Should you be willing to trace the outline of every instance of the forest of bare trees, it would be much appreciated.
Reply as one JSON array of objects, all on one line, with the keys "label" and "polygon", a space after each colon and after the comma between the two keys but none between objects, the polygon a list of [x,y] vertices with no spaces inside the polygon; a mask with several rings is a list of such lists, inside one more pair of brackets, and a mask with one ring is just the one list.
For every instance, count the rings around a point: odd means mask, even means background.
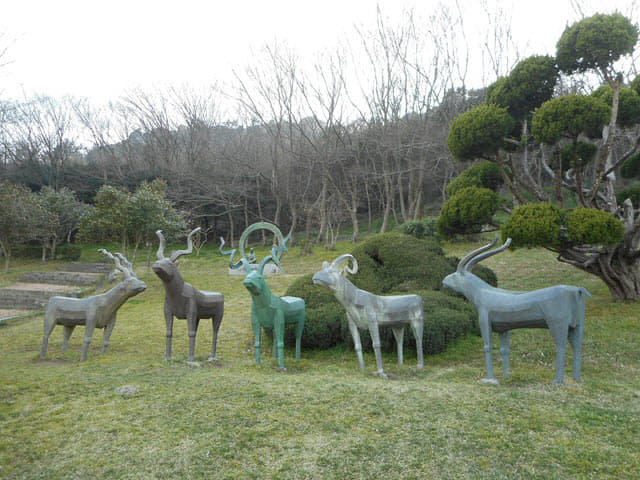
[{"label": "forest of bare trees", "polygon": [[[253,63],[235,72],[233,86],[196,89],[186,86],[142,91],[137,89],[100,107],[82,98],[35,96],[23,100],[2,102],[0,125],[1,152],[0,178],[23,184],[36,191],[45,186],[72,189],[83,202],[91,203],[101,185],[123,186],[132,191],[141,182],[158,178],[167,181],[167,196],[191,223],[201,225],[215,235],[234,237],[251,222],[264,219],[278,224],[283,230],[300,232],[298,236],[331,244],[339,228],[348,228],[356,242],[360,231],[371,229],[373,219],[383,219],[379,229],[426,215],[425,206],[439,208],[447,182],[460,170],[445,146],[449,123],[456,115],[483,100],[483,92],[466,90],[468,53],[460,11],[442,8],[425,23],[416,23],[410,13],[396,26],[381,15],[373,31],[358,31],[357,44],[301,60],[287,45],[265,45]],[[492,77],[513,66],[493,64]]]}]

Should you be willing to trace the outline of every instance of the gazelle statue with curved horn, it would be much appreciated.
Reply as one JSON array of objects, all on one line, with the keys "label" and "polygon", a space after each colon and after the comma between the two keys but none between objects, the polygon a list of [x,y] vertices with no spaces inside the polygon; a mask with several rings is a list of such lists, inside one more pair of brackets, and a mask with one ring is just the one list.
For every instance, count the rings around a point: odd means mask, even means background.
[{"label": "gazelle statue with curved horn", "polygon": [[131,264],[125,257],[118,253],[114,255],[103,249],[98,250],[113,260],[117,269],[123,273],[123,280],[107,292],[85,298],[55,297],[50,298],[45,312],[44,323],[44,336],[41,348],[40,359],[46,355],[49,337],[56,325],[64,326],[62,350],[66,351],[71,334],[77,325],[85,325],[85,336],[80,361],[86,361],[89,345],[92,340],[95,327],[104,329],[101,353],[105,351],[109,343],[110,336],[115,325],[117,312],[127,299],[139,294],[146,289],[146,284],[137,278]]},{"label": "gazelle statue with curved horn", "polygon": [[442,281],[445,286],[465,295],[475,306],[479,315],[479,324],[484,345],[486,376],[482,381],[488,383],[498,383],[493,374],[492,355],[492,332],[497,332],[499,336],[504,377],[509,375],[509,330],[521,328],[546,328],[550,330],[557,347],[554,384],[563,384],[567,341],[571,344],[573,351],[573,378],[579,382],[581,377],[581,350],[584,330],[586,296],[592,298],[588,291],[581,287],[559,285],[528,292],[514,292],[492,287],[471,272],[474,266],[481,261],[506,249],[512,243],[510,238],[499,248],[489,250],[497,244],[498,234],[492,242],[470,253],[459,262],[456,272],[449,275]]},{"label": "gazelle statue with curved horn", "polygon": [[164,313],[166,324],[166,359],[172,359],[172,337],[174,317],[187,320],[189,343],[188,362],[195,362],[195,343],[198,326],[201,319],[211,318],[213,333],[211,353],[207,360],[212,361],[216,360],[217,337],[224,311],[224,297],[222,293],[201,291],[184,281],[178,270],[176,262],[180,256],[192,253],[193,249],[193,235],[201,229],[197,228],[190,232],[187,239],[189,247],[185,250],[179,250],[172,252],[169,258],[164,257],[166,242],[161,230],[156,232],[160,242],[157,254],[157,260],[152,266],[153,271],[162,281],[166,292],[164,308]]},{"label": "gazelle statue with curved horn", "polygon": [[272,248],[271,255],[264,258],[254,271],[250,266],[245,257],[241,259],[248,273],[244,279],[243,283],[252,296],[251,322],[255,340],[255,354],[256,362],[260,364],[261,356],[261,328],[273,331],[273,357],[278,359],[278,367],[284,371],[284,329],[286,324],[294,324],[296,341],[296,360],[300,359],[301,353],[301,338],[304,326],[306,313],[304,300],[300,298],[287,296],[280,297],[272,293],[265,281],[264,266],[270,262],[274,262],[278,267],[277,246]]},{"label": "gazelle statue with curved horn", "polygon": [[[379,296],[360,289],[353,285],[344,275],[345,271],[352,274],[357,273],[358,265],[354,256],[345,253],[330,264],[324,261],[322,269],[313,276],[313,282],[326,287],[333,291],[337,299],[345,308],[347,315],[349,329],[353,339],[360,369],[364,371],[364,364],[360,337],[358,329],[368,329],[371,336],[378,369],[377,374],[387,379],[383,366],[379,330],[379,326],[391,326],[397,345],[398,363],[403,364],[403,345],[404,329],[406,325],[410,325],[415,336],[418,362],[417,369],[423,369],[423,358],[422,343],[424,316],[422,298],[416,295]],[[347,266],[350,261],[352,266]]]}]

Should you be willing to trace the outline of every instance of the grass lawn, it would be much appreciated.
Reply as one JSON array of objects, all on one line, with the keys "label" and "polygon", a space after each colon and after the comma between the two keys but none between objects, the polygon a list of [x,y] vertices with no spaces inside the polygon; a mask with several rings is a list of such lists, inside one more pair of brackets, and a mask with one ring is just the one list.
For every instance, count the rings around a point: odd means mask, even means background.
[{"label": "grass lawn", "polygon": [[[174,322],[173,361],[165,361],[164,291],[159,280],[141,264],[135,268],[149,289],[126,303],[120,311],[107,353],[99,354],[102,331],[96,331],[86,363],[79,360],[84,328],[76,329],[67,352],[61,353],[62,327],[53,331],[46,360],[37,359],[42,338],[42,314],[0,326],[0,478],[31,479],[262,479],[267,478],[384,479],[577,479],[640,479],[640,304],[613,303],[603,282],[557,262],[552,254],[541,250],[506,251],[485,261],[497,274],[502,288],[526,290],[562,283],[586,287],[595,297],[588,301],[581,384],[572,381],[569,351],[565,386],[553,387],[555,346],[547,330],[520,330],[512,333],[511,378],[502,378],[496,335],[494,339],[494,365],[500,386],[480,384],[485,371],[480,337],[465,337],[441,355],[425,357],[425,370],[415,371],[416,356],[405,352],[405,366],[397,365],[394,351],[385,354],[385,367],[393,378],[386,381],[374,376],[375,362],[372,352],[365,355],[366,372],[358,371],[356,353],[343,347],[327,351],[302,351],[302,359],[296,363],[292,346],[285,353],[286,372],[279,371],[267,339],[261,365],[255,364],[250,323],[250,298],[239,277],[227,275],[227,260],[212,249],[180,258],[182,276],[199,289],[224,292],[226,306],[218,343],[219,362],[206,363],[211,341],[211,322],[200,325],[195,354],[202,367],[186,365],[188,341],[185,320]],[[319,270],[323,262],[350,250],[350,244],[341,242],[333,253],[317,248],[313,254],[301,257],[296,247],[282,259],[287,274],[271,276],[268,281],[273,292],[281,295],[297,276]],[[443,245],[449,254],[461,256],[480,244],[459,243]],[[138,389],[131,396],[115,392],[125,385]],[[16,270],[39,269],[38,263],[15,265]]]}]

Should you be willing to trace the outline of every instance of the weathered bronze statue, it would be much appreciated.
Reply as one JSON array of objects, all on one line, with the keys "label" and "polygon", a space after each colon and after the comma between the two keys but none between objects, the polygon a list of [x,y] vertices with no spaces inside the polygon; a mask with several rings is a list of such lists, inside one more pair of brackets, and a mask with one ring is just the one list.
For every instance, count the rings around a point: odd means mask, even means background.
[{"label": "weathered bronze statue", "polygon": [[282,273],[282,270],[279,265],[283,254],[287,251],[286,244],[290,236],[284,238],[281,232],[277,226],[268,222],[258,222],[247,227],[240,237],[239,244],[239,248],[240,260],[234,264],[233,260],[237,250],[224,250],[225,242],[224,238],[220,237],[220,245],[219,250],[222,255],[230,255],[229,266],[229,273],[233,275],[244,275],[257,268],[257,260],[252,248],[247,252],[247,245],[250,234],[258,230],[268,230],[274,234],[274,244],[278,247],[275,251],[275,258],[274,262],[265,266],[265,274]]},{"label": "weathered bronze statue", "polygon": [[504,376],[508,376],[509,366],[509,331],[518,328],[546,328],[550,330],[557,346],[554,384],[563,384],[567,341],[571,344],[573,351],[573,378],[579,382],[581,377],[581,351],[585,321],[585,305],[587,296],[592,298],[588,291],[581,287],[559,285],[529,292],[514,292],[493,287],[470,272],[475,264],[506,249],[512,243],[510,238],[500,247],[490,250],[498,241],[497,234],[491,243],[470,253],[459,262],[456,272],[449,275],[442,281],[445,286],[463,294],[473,303],[479,313],[479,323],[484,345],[486,377],[482,382],[497,383],[493,373],[492,354],[492,332],[497,332],[499,336]]},{"label": "weathered bronze statue", "polygon": [[256,363],[260,363],[261,355],[261,328],[273,331],[273,357],[278,359],[279,368],[284,370],[284,332],[285,324],[294,324],[296,341],[296,360],[300,359],[301,353],[301,338],[305,321],[305,304],[303,299],[296,297],[290,297],[286,296],[280,297],[272,293],[266,283],[263,271],[266,264],[270,262],[278,262],[277,251],[278,247],[274,247],[270,255],[263,259],[255,270],[251,268],[245,257],[241,259],[248,273],[243,283],[252,296],[251,322],[254,334]]},{"label": "weathered bronze statue", "polygon": [[100,251],[112,259],[117,267],[123,274],[122,281],[105,293],[84,298],[52,297],[49,301],[45,312],[44,323],[44,335],[39,358],[44,358],[47,351],[48,339],[56,325],[64,326],[62,350],[66,352],[70,337],[75,327],[81,325],[85,325],[85,336],[80,361],[86,360],[88,350],[95,328],[100,328],[104,329],[101,353],[105,351],[108,345],[111,334],[115,325],[117,312],[127,299],[140,293],[146,289],[146,284],[137,278],[130,263],[120,254],[113,255],[102,248]]},{"label": "weathered bronze statue", "polygon": [[[398,363],[403,364],[403,347],[404,327],[409,324],[416,339],[417,357],[418,361],[417,368],[422,370],[423,364],[422,337],[424,325],[424,316],[422,298],[416,295],[379,296],[360,289],[353,285],[344,275],[344,271],[353,274],[357,273],[358,266],[356,258],[349,254],[345,254],[334,260],[331,264],[324,262],[322,269],[313,276],[313,282],[326,287],[333,291],[337,300],[342,304],[346,311],[349,329],[353,339],[360,369],[364,371],[364,364],[360,337],[358,329],[369,329],[377,362],[377,375],[387,379],[383,366],[379,330],[379,326],[391,326],[397,345]],[[350,260],[352,267],[347,267]]]},{"label": "weathered bronze statue", "polygon": [[201,291],[184,281],[178,270],[176,261],[180,256],[192,253],[193,249],[193,235],[201,229],[196,227],[188,236],[188,250],[179,250],[171,253],[169,259],[164,256],[166,242],[161,230],[156,232],[160,242],[157,254],[157,260],[152,266],[153,271],[162,280],[166,293],[165,297],[164,312],[166,324],[166,358],[171,360],[172,352],[172,337],[174,317],[187,320],[189,343],[188,362],[195,362],[195,343],[198,326],[201,319],[211,318],[212,322],[213,333],[211,354],[208,358],[209,361],[217,360],[216,353],[218,331],[222,320],[224,309],[224,298],[222,293]]}]

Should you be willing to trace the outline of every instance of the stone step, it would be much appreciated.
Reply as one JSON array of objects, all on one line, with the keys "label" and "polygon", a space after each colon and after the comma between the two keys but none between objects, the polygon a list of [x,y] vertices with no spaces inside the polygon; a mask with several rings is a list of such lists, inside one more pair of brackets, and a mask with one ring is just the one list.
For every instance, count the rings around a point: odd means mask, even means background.
[{"label": "stone step", "polygon": [[0,309],[16,309],[43,310],[51,297],[55,296],[78,297],[81,292],[76,286],[26,283],[18,283],[6,288],[0,289]]},{"label": "stone step", "polygon": [[19,280],[19,282],[53,284],[70,285],[87,286],[94,286],[99,282],[104,274],[100,273],[71,272],[67,271],[56,271],[54,272],[26,272]]},{"label": "stone step", "polygon": [[63,271],[69,272],[88,273],[94,273],[105,274],[111,272],[115,267],[113,262],[107,263],[97,262],[95,263],[71,263],[63,265],[61,269]]}]

